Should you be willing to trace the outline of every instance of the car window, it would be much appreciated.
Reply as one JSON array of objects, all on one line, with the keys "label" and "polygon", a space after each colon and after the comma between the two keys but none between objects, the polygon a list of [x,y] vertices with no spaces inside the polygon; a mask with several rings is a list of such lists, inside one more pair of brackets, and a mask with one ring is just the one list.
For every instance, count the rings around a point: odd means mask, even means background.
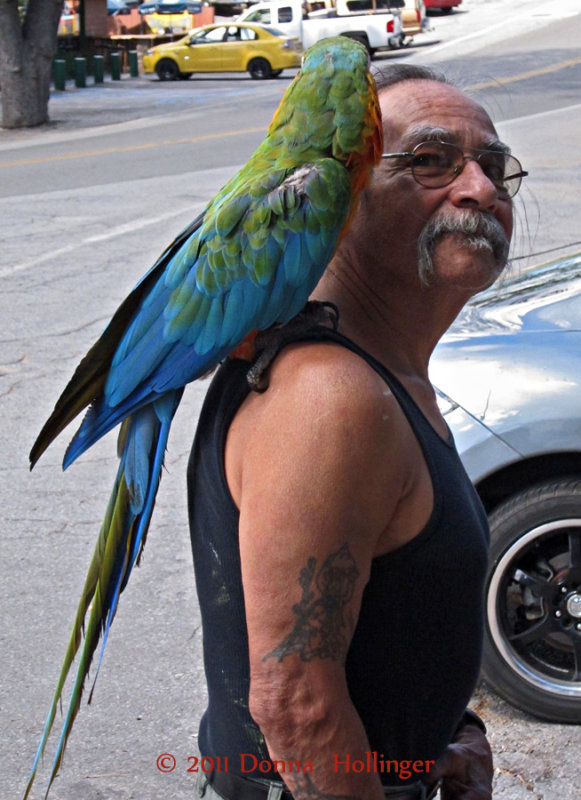
[{"label": "car window", "polygon": [[253,29],[249,28],[240,28],[240,38],[244,41],[252,41],[258,39],[257,33]]},{"label": "car window", "polygon": [[226,26],[219,26],[219,27],[206,30],[191,36],[190,43],[193,44],[214,43],[223,41],[226,34]]},{"label": "car window", "polygon": [[243,38],[247,38],[242,35],[245,32],[236,26],[229,26],[227,30],[225,41],[228,42],[239,42]]},{"label": "car window", "polygon": [[250,22],[254,22],[260,24],[271,24],[271,13],[270,9],[260,9],[253,12],[246,17],[246,21]]},{"label": "car window", "polygon": [[279,9],[279,20],[278,18],[279,23],[287,23],[292,22],[292,9],[289,5],[289,7],[283,7]]}]

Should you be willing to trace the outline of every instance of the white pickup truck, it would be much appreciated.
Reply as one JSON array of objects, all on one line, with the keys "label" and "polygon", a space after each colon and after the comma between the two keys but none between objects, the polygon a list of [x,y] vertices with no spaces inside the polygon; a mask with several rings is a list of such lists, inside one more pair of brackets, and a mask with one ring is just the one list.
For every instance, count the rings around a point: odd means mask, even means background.
[{"label": "white pickup truck", "polygon": [[379,15],[367,13],[339,16],[336,11],[320,11],[305,15],[300,0],[269,0],[253,5],[237,18],[237,22],[243,22],[271,26],[288,35],[296,36],[301,40],[304,50],[320,39],[333,36],[343,35],[361,42],[371,55],[377,50],[394,47],[401,34],[401,20],[399,16],[389,13]]}]

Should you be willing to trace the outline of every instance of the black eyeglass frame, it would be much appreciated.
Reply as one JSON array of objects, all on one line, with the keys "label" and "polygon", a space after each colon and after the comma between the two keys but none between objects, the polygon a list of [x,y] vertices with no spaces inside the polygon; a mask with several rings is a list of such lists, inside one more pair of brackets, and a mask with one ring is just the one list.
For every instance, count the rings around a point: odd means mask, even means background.
[{"label": "black eyeglass frame", "polygon": [[[500,185],[487,175],[500,192],[506,193],[507,197],[511,199],[518,193],[522,182],[522,178],[528,176],[528,172],[523,170],[521,162],[511,154],[501,150],[467,148],[472,155],[466,155],[463,148],[450,142],[432,141],[428,140],[417,144],[411,152],[387,153],[382,154],[382,159],[410,158],[410,168],[414,179],[417,183],[425,188],[444,188],[452,183],[462,172],[467,162],[473,160],[481,166],[480,159],[485,155],[504,156],[505,160],[509,159],[514,162],[517,172],[504,176]],[[441,177],[444,182],[433,183],[434,178],[428,178],[428,184],[425,178],[416,174],[412,160],[416,155],[419,148],[430,145],[444,146],[461,154],[462,161],[453,167],[449,176],[446,172]]]}]

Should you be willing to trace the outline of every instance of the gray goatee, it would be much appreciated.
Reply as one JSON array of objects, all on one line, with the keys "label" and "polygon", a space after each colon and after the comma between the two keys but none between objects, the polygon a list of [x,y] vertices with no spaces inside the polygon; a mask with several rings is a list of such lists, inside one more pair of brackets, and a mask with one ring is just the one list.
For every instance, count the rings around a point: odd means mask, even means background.
[{"label": "gray goatee", "polygon": [[429,286],[434,275],[433,254],[435,245],[444,235],[457,235],[462,238],[462,243],[473,250],[486,250],[491,253],[498,267],[498,275],[508,263],[509,242],[503,229],[498,221],[492,214],[471,209],[458,210],[441,212],[428,221],[421,232],[418,242],[418,274],[423,285]]}]

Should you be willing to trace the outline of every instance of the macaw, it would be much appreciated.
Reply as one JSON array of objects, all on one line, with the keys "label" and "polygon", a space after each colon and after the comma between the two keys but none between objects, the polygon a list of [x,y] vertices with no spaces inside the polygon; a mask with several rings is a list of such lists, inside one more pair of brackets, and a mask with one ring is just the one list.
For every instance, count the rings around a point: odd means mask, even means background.
[{"label": "macaw", "polygon": [[88,405],[89,410],[65,454],[64,469],[108,431],[120,424],[118,447],[120,465],[89,569],[56,688],[24,797],[28,796],[50,732],[69,670],[80,647],[80,658],[45,797],[57,773],[78,708],[85,679],[101,636],[100,662],[120,596],[143,549],[158,487],[170,425],[186,384],[209,372],[257,331],[284,324],[300,312],[318,282],[354,212],[358,198],[382,152],[382,124],[376,89],[365,48],[346,37],[319,41],[305,53],[301,70],[288,88],[262,142],[246,164],[166,250],[116,312],[107,328],[79,365],[30,452],[31,468],[56,436]]}]

